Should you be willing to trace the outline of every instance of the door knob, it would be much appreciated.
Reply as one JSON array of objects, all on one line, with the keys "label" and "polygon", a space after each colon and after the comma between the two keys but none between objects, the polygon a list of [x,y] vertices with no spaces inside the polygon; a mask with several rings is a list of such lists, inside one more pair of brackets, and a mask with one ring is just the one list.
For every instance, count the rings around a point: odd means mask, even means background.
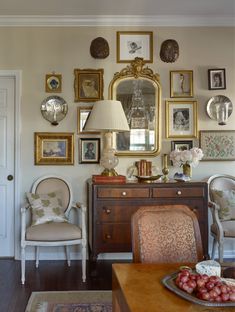
[{"label": "door knob", "polygon": [[7,178],[8,181],[12,181],[13,179],[13,175],[8,175]]}]

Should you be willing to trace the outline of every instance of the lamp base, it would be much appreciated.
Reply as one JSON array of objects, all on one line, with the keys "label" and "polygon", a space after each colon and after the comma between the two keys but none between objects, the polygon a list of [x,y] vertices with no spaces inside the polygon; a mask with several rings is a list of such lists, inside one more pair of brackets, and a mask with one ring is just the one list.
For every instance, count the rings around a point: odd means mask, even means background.
[{"label": "lamp base", "polygon": [[118,174],[115,170],[114,168],[110,169],[105,168],[101,174],[103,176],[118,176]]}]

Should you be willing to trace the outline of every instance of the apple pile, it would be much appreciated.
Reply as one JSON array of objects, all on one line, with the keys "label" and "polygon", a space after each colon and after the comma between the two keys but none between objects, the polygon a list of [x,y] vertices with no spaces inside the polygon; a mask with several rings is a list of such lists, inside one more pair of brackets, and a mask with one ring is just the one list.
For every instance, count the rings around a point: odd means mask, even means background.
[{"label": "apple pile", "polygon": [[220,277],[216,276],[209,276],[205,274],[199,274],[191,272],[187,269],[182,269],[177,275],[175,280],[175,284],[181,289],[186,292],[190,294],[194,294],[200,299],[213,302],[235,302],[235,286],[229,286],[221,281]]}]

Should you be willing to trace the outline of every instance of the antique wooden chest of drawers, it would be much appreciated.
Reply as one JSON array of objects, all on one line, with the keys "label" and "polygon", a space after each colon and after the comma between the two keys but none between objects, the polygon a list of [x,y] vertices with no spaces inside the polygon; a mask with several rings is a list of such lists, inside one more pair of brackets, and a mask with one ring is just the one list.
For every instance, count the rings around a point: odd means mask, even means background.
[{"label": "antique wooden chest of drawers", "polygon": [[126,252],[131,252],[131,216],[140,206],[171,204],[184,204],[189,206],[198,217],[202,239],[204,256],[208,259],[208,207],[207,182],[187,182],[147,183],[103,184],[92,183],[89,179],[87,183],[88,215],[88,236],[90,255],[90,259],[96,260],[99,253]]}]

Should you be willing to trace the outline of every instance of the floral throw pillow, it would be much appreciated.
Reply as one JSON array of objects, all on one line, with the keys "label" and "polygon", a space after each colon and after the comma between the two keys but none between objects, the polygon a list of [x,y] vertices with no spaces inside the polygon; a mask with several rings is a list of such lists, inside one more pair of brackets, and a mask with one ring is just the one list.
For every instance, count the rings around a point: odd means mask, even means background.
[{"label": "floral throw pillow", "polygon": [[29,203],[31,207],[32,215],[32,225],[45,224],[43,223],[54,222],[68,222],[68,221],[65,215],[62,207],[62,203],[61,199],[60,192],[53,192],[46,194],[42,194],[26,193],[26,196]]},{"label": "floral throw pillow", "polygon": [[235,190],[219,190],[214,189],[212,192],[214,200],[220,207],[219,214],[219,218],[223,221],[231,220],[235,220]]}]

